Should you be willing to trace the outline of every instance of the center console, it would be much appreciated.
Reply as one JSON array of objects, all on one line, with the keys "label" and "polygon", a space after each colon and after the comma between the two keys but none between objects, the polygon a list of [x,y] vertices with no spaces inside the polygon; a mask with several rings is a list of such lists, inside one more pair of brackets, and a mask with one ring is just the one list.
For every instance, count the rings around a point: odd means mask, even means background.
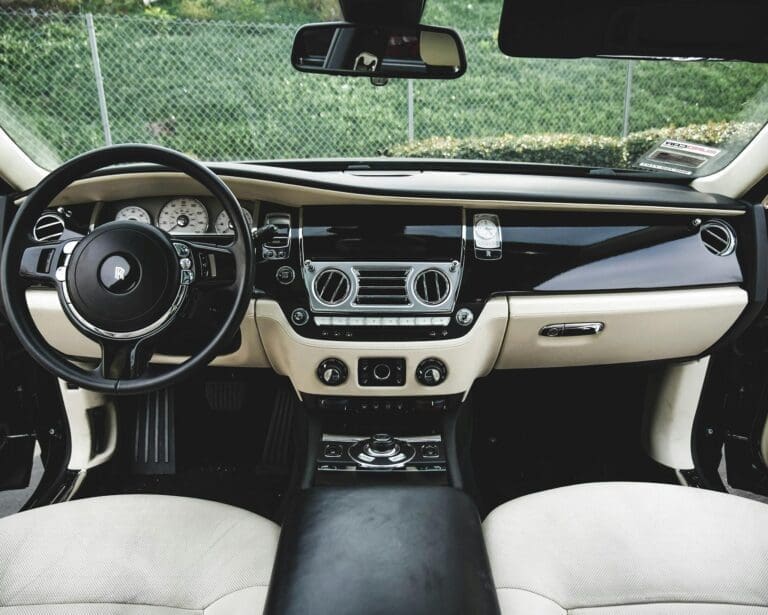
[{"label": "center console", "polygon": [[265,615],[388,615],[392,614],[499,615],[499,609],[477,510],[467,494],[449,487],[316,487],[300,492],[283,524],[265,611]]},{"label": "center console", "polygon": [[471,240],[467,241],[467,211],[461,207],[393,206],[315,206],[287,210],[266,204],[261,219],[281,228],[280,238],[265,248],[257,282],[263,294],[256,303],[256,318],[260,336],[271,367],[289,377],[299,395],[384,398],[466,394],[475,379],[491,371],[502,343],[508,317],[506,298],[466,292],[465,276],[468,264],[500,258],[501,231],[494,214],[472,215]]}]

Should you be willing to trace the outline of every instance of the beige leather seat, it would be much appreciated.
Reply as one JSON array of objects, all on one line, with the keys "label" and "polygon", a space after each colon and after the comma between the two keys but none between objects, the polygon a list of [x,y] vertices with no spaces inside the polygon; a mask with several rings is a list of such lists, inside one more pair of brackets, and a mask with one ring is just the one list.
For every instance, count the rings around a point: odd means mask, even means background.
[{"label": "beige leather seat", "polygon": [[276,524],[244,510],[213,502],[177,497],[149,495],[121,495],[87,499],[40,508],[0,519],[0,614],[5,615],[191,615],[197,613],[208,615],[254,615],[262,613],[280,530]]},{"label": "beige leather seat", "polygon": [[492,512],[484,523],[484,533],[503,615],[768,615],[768,505],[721,493],[667,485],[628,483],[596,483],[563,488],[527,496],[504,504]]}]

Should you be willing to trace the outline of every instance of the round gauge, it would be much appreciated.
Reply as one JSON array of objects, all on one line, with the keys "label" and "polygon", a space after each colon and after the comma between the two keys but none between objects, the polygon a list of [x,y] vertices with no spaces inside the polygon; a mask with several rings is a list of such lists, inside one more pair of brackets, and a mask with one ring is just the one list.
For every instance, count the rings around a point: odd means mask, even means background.
[{"label": "round gauge", "polygon": [[496,224],[491,220],[486,218],[482,218],[477,221],[475,225],[475,232],[481,239],[488,240],[492,240],[497,238],[498,228]]},{"label": "round gauge", "polygon": [[137,206],[130,205],[122,208],[118,211],[115,217],[115,221],[135,221],[147,224],[151,224],[151,218],[148,212],[144,209]]},{"label": "round gauge", "polygon": [[208,212],[202,202],[194,198],[180,197],[172,200],[165,204],[158,215],[157,226],[163,230],[172,234],[195,234],[204,233],[208,230],[209,222]]},{"label": "round gauge", "polygon": [[[233,234],[234,230],[234,226],[227,212],[222,210],[217,217],[214,225],[216,233],[221,234]],[[243,208],[242,211],[245,217],[248,228],[253,228],[253,220],[251,214]]]}]

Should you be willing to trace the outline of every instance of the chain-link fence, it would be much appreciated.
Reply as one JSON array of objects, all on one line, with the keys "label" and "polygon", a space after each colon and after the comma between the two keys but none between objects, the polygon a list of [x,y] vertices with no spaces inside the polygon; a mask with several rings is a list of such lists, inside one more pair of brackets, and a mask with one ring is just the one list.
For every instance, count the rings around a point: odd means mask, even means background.
[{"label": "chain-link fence", "polygon": [[620,136],[632,130],[734,119],[768,79],[767,68],[758,65],[637,62],[622,60],[556,60],[511,59],[500,54],[493,31],[463,31],[469,67],[464,77],[454,81],[392,81],[384,87],[374,87],[364,78],[332,78],[295,72],[290,65],[290,49],[296,25],[183,20],[156,17],[0,11],[0,125],[43,163],[52,164],[103,143],[142,142],[163,144],[204,159],[218,160],[377,155],[396,145],[433,136],[481,137],[505,134],[568,133]]}]

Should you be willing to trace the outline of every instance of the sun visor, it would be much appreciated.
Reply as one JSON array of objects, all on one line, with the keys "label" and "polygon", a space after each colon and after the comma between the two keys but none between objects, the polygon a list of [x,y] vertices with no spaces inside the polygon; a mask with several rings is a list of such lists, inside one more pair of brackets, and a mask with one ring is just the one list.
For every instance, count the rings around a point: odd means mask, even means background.
[{"label": "sun visor", "polygon": [[610,0],[505,0],[499,30],[499,47],[504,54],[517,57],[567,58],[607,56],[624,57],[742,60],[768,63],[768,1],[742,0],[695,1],[685,0],[648,1]]}]

